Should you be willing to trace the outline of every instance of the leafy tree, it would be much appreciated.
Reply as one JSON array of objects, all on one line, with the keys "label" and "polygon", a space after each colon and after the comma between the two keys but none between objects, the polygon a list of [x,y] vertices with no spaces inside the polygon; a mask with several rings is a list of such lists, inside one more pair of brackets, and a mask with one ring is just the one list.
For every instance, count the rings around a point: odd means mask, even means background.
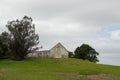
[{"label": "leafy tree", "polygon": [[0,45],[0,59],[3,58],[3,51]]},{"label": "leafy tree", "polygon": [[68,56],[69,58],[73,58],[74,56],[73,52],[68,52]]},{"label": "leafy tree", "polygon": [[39,42],[39,37],[36,33],[35,35],[35,26],[36,25],[32,24],[32,18],[30,17],[24,16],[23,19],[20,20],[16,19],[18,20],[9,21],[6,26],[8,29],[10,35],[11,35],[9,43],[10,47],[9,45],[11,51],[7,52],[10,53],[12,53],[11,56],[12,59],[16,60],[20,60],[24,59],[26,55],[32,51],[32,50],[36,48],[36,47]]},{"label": "leafy tree", "polygon": [[0,35],[0,58],[6,58],[7,57],[6,52],[8,51],[9,47],[9,39],[10,35],[6,32],[2,32]]},{"label": "leafy tree", "polygon": [[82,44],[79,48],[78,46],[74,52],[75,54],[75,58],[83,59],[84,60],[88,60],[92,62],[98,62],[99,61],[97,57],[98,54],[99,56],[99,53],[94,50],[96,49],[94,49],[90,46],[87,44]]}]

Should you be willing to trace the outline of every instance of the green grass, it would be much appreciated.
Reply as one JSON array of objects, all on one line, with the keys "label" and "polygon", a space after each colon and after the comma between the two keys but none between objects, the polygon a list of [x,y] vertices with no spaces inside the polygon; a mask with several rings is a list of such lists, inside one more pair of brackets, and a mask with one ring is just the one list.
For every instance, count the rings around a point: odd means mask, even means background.
[{"label": "green grass", "polygon": [[[92,63],[90,62],[77,59],[36,59],[28,58],[23,61],[19,61],[5,60],[1,60],[0,63],[0,80],[91,80],[86,77],[86,76],[90,75],[109,74],[119,77],[120,75],[120,66],[116,66],[104,65]],[[120,78],[118,78],[114,80],[120,80]],[[111,80],[113,80],[112,78]]]}]

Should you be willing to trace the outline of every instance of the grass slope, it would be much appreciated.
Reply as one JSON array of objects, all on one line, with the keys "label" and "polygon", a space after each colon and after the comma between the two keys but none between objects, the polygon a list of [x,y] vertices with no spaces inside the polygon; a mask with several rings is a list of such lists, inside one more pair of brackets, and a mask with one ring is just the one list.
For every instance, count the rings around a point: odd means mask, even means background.
[{"label": "grass slope", "polygon": [[[32,59],[30,58],[23,61],[19,61],[5,60],[0,61],[0,80],[99,80],[98,78],[101,78],[100,80],[120,80],[120,66],[116,66],[104,65],[92,63],[90,62],[77,59]],[[104,77],[106,78],[102,79]],[[98,75],[100,76],[97,76]],[[98,79],[95,79],[96,78]]]}]

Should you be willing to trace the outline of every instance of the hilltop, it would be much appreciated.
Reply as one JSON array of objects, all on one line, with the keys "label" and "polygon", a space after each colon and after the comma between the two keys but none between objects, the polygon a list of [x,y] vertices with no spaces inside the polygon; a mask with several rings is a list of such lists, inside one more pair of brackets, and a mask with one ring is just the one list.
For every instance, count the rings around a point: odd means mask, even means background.
[{"label": "hilltop", "polygon": [[98,64],[87,61],[85,61],[78,59],[71,58],[69,59],[35,59],[29,58],[22,61],[3,60],[0,61],[0,80],[120,80],[120,66],[114,66]]}]

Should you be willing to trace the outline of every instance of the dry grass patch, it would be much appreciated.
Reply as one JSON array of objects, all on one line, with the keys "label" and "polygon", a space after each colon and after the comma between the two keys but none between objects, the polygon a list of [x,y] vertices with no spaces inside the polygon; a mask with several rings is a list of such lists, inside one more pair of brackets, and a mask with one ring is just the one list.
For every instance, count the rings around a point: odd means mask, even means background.
[{"label": "dry grass patch", "polygon": [[86,75],[87,78],[91,80],[120,80],[120,77],[109,74],[99,74],[97,75]]}]

